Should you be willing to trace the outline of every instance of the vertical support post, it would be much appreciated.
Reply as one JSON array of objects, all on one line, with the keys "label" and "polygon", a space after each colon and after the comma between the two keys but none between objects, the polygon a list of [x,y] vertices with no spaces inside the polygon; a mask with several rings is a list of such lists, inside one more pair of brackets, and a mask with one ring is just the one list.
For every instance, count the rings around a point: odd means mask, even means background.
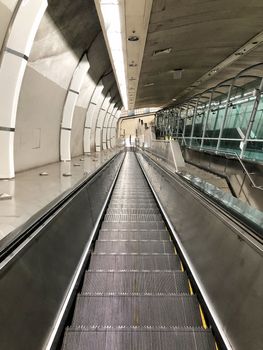
[{"label": "vertical support post", "polygon": [[192,145],[192,141],[194,132],[195,122],[196,117],[197,113],[197,109],[200,98],[200,95],[197,100],[195,105],[194,114],[192,118],[192,125],[190,139],[190,148]]},{"label": "vertical support post", "polygon": [[0,121],[0,178],[13,178],[15,175],[14,160],[14,140],[18,102],[23,79],[27,64],[28,59],[34,40],[35,35],[38,29],[41,20],[47,7],[47,0],[29,0],[27,1],[19,1],[14,11],[8,28],[6,34],[2,50],[0,72],[0,104],[1,108]]},{"label": "vertical support post", "polygon": [[181,115],[181,107],[180,107],[178,116],[177,117],[177,128],[176,137],[178,140],[179,134],[180,121]]},{"label": "vertical support post", "polygon": [[108,121],[107,127],[106,140],[106,145],[107,149],[110,149],[111,147],[110,141],[111,139],[111,131],[112,123],[116,114],[118,110],[117,106],[116,108],[115,106],[110,117]]},{"label": "vertical support post", "polygon": [[187,105],[186,112],[184,120],[183,132],[182,137],[183,143],[185,143],[185,137],[186,123],[188,115],[189,102]]},{"label": "vertical support post", "polygon": [[110,106],[110,102],[111,98],[110,93],[108,92],[103,102],[100,110],[97,117],[95,128],[94,133],[95,131],[95,148],[96,152],[98,152],[102,150],[102,144],[101,140],[102,130],[104,119],[107,113]]},{"label": "vertical support post", "polygon": [[97,117],[99,111],[102,103],[101,98],[103,89],[103,85],[102,80],[100,80],[94,90],[88,107],[87,110],[85,122],[84,133],[84,153],[87,154],[91,154],[92,147],[91,140],[91,136],[93,121],[95,117]]},{"label": "vertical support post", "polygon": [[202,150],[204,143],[205,134],[208,120],[210,114],[211,108],[211,104],[213,99],[214,91],[213,89],[212,92],[210,94],[209,102],[208,106],[208,110],[206,114],[205,115],[205,120],[203,126],[202,136],[200,150]]},{"label": "vertical support post", "polygon": [[112,101],[105,117],[103,122],[102,135],[102,150],[106,150],[107,148],[107,136],[108,124],[111,117],[112,113],[113,112],[115,103],[113,102]]},{"label": "vertical support post", "polygon": [[218,140],[217,142],[216,153],[219,151],[221,140],[225,124],[228,112],[230,99],[231,97],[232,90],[235,80],[234,78],[230,86],[229,85],[229,89],[227,97],[225,110],[224,115],[220,129]]},{"label": "vertical support post", "polygon": [[255,90],[256,99],[255,99],[253,107],[249,121],[248,125],[243,142],[242,143],[242,147],[240,156],[241,160],[244,156],[245,151],[246,151],[248,140],[250,138],[251,130],[252,130],[255,119],[256,114],[257,112],[261,97],[261,94],[263,90],[263,79],[262,77],[259,88]]},{"label": "vertical support post", "polygon": [[71,161],[71,141],[72,127],[75,109],[76,105],[81,89],[84,79],[90,67],[86,54],[84,54],[81,58],[78,65],[73,73],[71,81],[69,85],[66,100],[64,105],[61,125],[60,138],[60,161]]}]

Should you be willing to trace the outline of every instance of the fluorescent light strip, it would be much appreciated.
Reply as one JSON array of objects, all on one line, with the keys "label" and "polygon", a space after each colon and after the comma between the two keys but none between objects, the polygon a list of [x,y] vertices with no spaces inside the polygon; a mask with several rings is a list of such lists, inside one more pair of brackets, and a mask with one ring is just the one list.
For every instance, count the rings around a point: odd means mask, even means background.
[{"label": "fluorescent light strip", "polygon": [[124,107],[127,109],[128,105],[127,86],[126,73],[125,54],[126,50],[125,41],[125,26],[122,21],[122,18],[124,21],[124,16],[123,1],[113,0],[95,0],[97,10],[100,20],[107,46],[111,61],[114,71],[117,82]]}]

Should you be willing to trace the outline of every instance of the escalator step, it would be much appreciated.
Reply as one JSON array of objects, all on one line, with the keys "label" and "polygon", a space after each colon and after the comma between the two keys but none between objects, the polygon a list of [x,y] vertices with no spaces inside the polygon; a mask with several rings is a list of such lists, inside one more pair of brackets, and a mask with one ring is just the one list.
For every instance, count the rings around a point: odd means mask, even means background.
[{"label": "escalator step", "polygon": [[180,260],[178,256],[173,254],[145,254],[143,255],[139,254],[135,255],[105,254],[95,254],[93,253],[91,257],[90,264],[89,266],[90,270],[161,270],[181,270]]},{"label": "escalator step", "polygon": [[113,231],[109,231],[103,230],[105,231],[100,231],[98,238],[98,240],[121,240],[125,239],[136,240],[169,240],[170,238],[169,234],[167,230],[162,230],[154,231],[156,230],[148,231],[118,231],[119,230]]},{"label": "escalator step", "polygon": [[133,272],[90,272],[86,271],[85,278],[82,290],[82,294],[85,293],[125,293],[130,294],[134,293],[151,294],[168,294],[172,293],[177,294],[181,293],[185,294],[189,293],[188,279],[186,273],[178,271],[174,272],[169,271],[165,272],[139,272],[141,271]]},{"label": "escalator step", "polygon": [[109,208],[106,215],[119,214],[157,214],[159,215],[160,213],[159,209],[157,207],[155,208],[125,208],[119,209],[121,208],[112,209],[114,208]]},{"label": "escalator step", "polygon": [[155,229],[153,230],[160,229],[165,229],[166,227],[163,221],[157,221],[137,222],[117,222],[103,221],[102,225],[102,229],[109,229],[120,228],[120,227],[124,229],[138,229],[136,230],[143,229],[149,229],[147,230]]},{"label": "escalator step", "polygon": [[112,222],[139,222],[160,221],[162,221],[162,217],[161,214],[122,214],[118,213],[120,214],[106,214],[104,220],[105,222],[109,221]]},{"label": "escalator step", "polygon": [[140,326],[151,327],[202,327],[202,322],[199,307],[196,297],[191,295],[163,296],[91,296],[79,295],[76,304],[72,324],[73,326],[122,327],[136,327]]},{"label": "escalator step", "polygon": [[144,241],[132,241],[129,240],[125,241],[97,241],[95,247],[95,252],[98,253],[155,253],[174,253],[174,246],[172,241],[159,241],[161,240],[151,241],[148,240]]},{"label": "escalator step", "polygon": [[205,350],[215,350],[216,348],[213,336],[210,330],[204,330],[196,328],[180,329],[170,330],[172,329],[152,330],[143,329],[129,330],[109,329],[105,330],[77,329],[71,328],[66,331],[62,349],[65,350],[127,350]]},{"label": "escalator step", "polygon": [[112,202],[111,201],[108,208],[110,209],[113,208],[115,209],[124,208],[130,209],[131,208],[137,209],[138,208],[146,209],[144,208],[154,208],[154,209],[158,208],[156,202],[146,203],[148,204],[143,203],[140,201],[134,202],[132,203],[128,202],[130,203],[123,201],[125,202],[120,203],[120,201],[115,201],[114,203]]}]

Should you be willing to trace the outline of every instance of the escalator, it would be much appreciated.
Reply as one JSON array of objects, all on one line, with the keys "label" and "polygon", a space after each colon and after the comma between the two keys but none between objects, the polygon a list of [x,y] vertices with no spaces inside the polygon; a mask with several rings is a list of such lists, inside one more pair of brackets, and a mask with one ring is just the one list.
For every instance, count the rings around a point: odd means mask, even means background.
[{"label": "escalator", "polygon": [[77,298],[70,326],[65,331],[62,350],[74,350],[95,349],[116,350],[120,349],[131,350],[140,349],[213,350],[217,348],[211,329],[207,327],[201,307],[191,285],[186,272],[178,256],[174,245],[153,195],[133,152],[127,152],[96,242],[85,276],[81,291]]}]

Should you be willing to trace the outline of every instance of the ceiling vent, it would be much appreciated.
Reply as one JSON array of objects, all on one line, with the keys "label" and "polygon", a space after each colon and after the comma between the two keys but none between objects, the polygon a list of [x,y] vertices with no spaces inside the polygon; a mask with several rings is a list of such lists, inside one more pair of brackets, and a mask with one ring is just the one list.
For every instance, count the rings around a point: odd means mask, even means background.
[{"label": "ceiling vent", "polygon": [[154,51],[153,56],[156,56],[164,54],[170,54],[172,50],[172,48],[164,48],[166,49],[158,50]]},{"label": "ceiling vent", "polygon": [[183,69],[176,69],[172,71],[173,75],[173,79],[177,80],[182,78]]}]

